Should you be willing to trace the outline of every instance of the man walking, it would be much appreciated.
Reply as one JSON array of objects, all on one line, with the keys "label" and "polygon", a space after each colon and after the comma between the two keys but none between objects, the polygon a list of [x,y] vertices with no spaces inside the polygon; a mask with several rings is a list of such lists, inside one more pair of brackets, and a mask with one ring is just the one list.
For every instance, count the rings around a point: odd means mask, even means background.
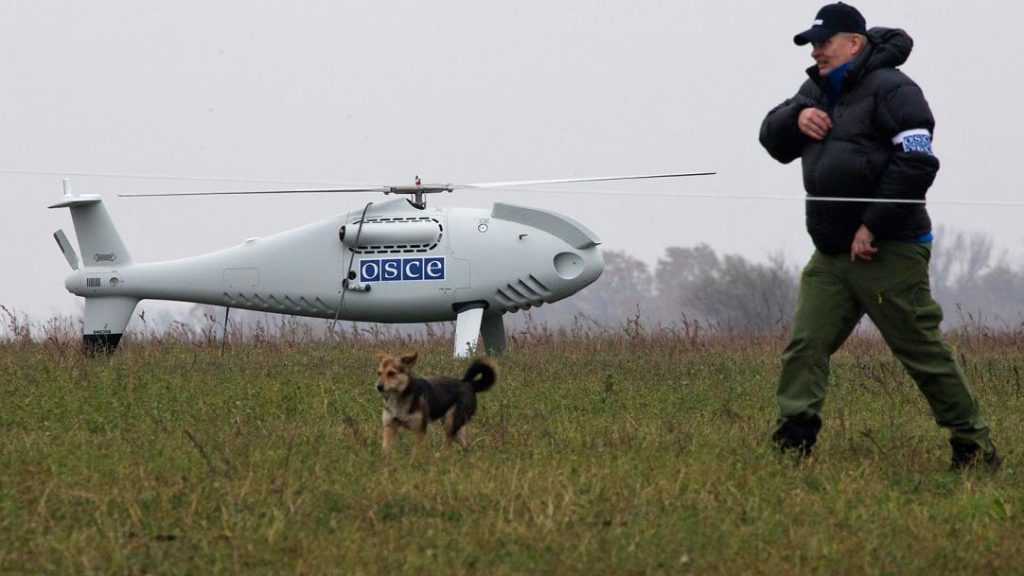
[{"label": "man walking", "polygon": [[982,463],[994,470],[1001,462],[962,370],[939,332],[942,310],[931,297],[928,272],[932,235],[924,198],[940,166],[931,148],[934,119],[920,88],[896,67],[907,61],[913,40],[902,29],[866,28],[864,17],[852,6],[838,2],[822,7],[809,29],[793,37],[797,45],[811,44],[815,64],[806,71],[809,77],[795,95],[770,111],[761,126],[760,141],[772,157],[785,164],[800,157],[806,193],[806,225],[816,249],[802,275],[790,342],[784,353],[777,393],[780,415],[772,440],[782,449],[809,456],[822,424],[820,414],[827,390],[830,357],[844,342],[864,314],[868,315],[926,398],[939,425],[949,429],[954,470]]}]

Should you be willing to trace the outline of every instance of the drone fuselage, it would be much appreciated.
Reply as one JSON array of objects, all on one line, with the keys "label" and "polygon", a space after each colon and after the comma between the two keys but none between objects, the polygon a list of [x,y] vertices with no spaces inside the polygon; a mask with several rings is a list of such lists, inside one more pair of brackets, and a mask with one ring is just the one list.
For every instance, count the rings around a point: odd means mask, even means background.
[{"label": "drone fuselage", "polygon": [[455,320],[467,309],[479,309],[486,319],[564,299],[596,280],[604,268],[597,237],[578,222],[553,212],[499,203],[491,209],[432,207],[420,208],[405,199],[384,202],[267,237],[248,239],[240,245],[202,255],[156,263],[133,263],[119,240],[110,247],[83,237],[83,226],[96,219],[86,209],[105,210],[97,200],[67,201],[72,210],[85,265],[68,275],[65,284],[71,293],[87,298],[85,336],[115,333],[118,328],[89,318],[90,301],[100,316],[105,306],[151,299],[192,302],[277,313],[368,322],[405,323]]}]

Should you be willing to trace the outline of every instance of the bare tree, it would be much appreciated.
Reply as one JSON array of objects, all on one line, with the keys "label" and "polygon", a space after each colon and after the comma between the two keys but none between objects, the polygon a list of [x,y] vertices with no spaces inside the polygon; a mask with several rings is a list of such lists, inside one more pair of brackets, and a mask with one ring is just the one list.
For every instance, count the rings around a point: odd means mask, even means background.
[{"label": "bare tree", "polygon": [[782,255],[773,255],[767,264],[753,263],[738,255],[726,255],[721,258],[705,243],[691,248],[672,247],[666,250],[666,258],[659,259],[655,279],[657,294],[664,310],[670,310],[678,318],[685,317],[716,325],[739,329],[763,330],[786,323],[792,314],[796,293],[796,273],[786,265]]},{"label": "bare tree", "polygon": [[648,265],[642,261],[621,251],[604,251],[605,269],[601,276],[594,284],[567,300],[565,304],[556,307],[563,311],[557,317],[548,315],[547,321],[570,320],[575,316],[582,317],[602,326],[615,326],[635,317],[638,312],[645,316],[652,303],[654,282]]},{"label": "bare tree", "polygon": [[699,312],[688,304],[686,295],[693,291],[694,286],[716,273],[720,265],[718,257],[712,248],[706,244],[702,243],[691,248],[671,247],[666,249],[664,258],[659,258],[654,276],[655,290],[658,301],[658,308],[662,317],[674,321],[687,317],[694,318]]},{"label": "bare tree", "polygon": [[795,303],[797,288],[796,275],[786,267],[782,259],[778,257],[766,264],[752,263],[738,255],[725,255],[716,273],[705,277],[694,287],[692,293],[684,298],[708,321],[731,328],[761,331],[784,325],[790,320]]},{"label": "bare tree", "polygon": [[984,272],[992,267],[993,244],[991,238],[982,232],[953,231],[939,225],[935,231],[935,241],[930,266],[930,273],[933,292],[939,300],[959,300],[977,283]]}]

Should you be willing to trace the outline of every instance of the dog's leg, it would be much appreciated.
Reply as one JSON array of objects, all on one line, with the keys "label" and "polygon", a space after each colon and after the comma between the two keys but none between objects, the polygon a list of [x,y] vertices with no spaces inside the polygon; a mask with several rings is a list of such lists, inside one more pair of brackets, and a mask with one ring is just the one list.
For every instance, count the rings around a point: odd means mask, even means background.
[{"label": "dog's leg", "polygon": [[445,435],[444,443],[442,447],[442,451],[447,451],[450,447],[455,439],[455,416],[456,406],[452,406],[445,414],[443,418],[442,423]]},{"label": "dog's leg", "polygon": [[410,427],[415,431],[416,437],[414,449],[414,454],[421,452],[426,442],[427,436],[428,419],[424,416],[424,412],[415,413],[411,418]]},{"label": "dog's leg", "polygon": [[466,432],[466,427],[462,426],[456,433],[456,438],[461,447],[465,450],[469,450],[469,441]]},{"label": "dog's leg", "polygon": [[383,431],[382,438],[382,451],[385,453],[389,453],[393,445],[398,425],[397,420],[391,418],[387,411],[383,411],[382,416]]}]

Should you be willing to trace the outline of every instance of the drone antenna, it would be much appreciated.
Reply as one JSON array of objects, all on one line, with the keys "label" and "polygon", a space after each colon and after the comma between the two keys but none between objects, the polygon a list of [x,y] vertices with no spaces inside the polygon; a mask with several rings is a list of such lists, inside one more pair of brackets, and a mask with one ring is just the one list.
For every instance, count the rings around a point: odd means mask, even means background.
[{"label": "drone antenna", "polygon": [[231,308],[229,306],[225,308],[224,322],[222,336],[221,351],[221,355],[223,356],[227,342],[228,334],[228,323],[229,313]]},{"label": "drone antenna", "polygon": [[[353,251],[350,258],[347,270],[341,284],[341,295],[335,316],[329,328],[328,333],[329,341],[325,339],[324,347],[325,351],[334,338],[335,328],[340,316],[341,311],[344,305],[345,297],[349,289],[350,283],[350,277],[352,274],[355,256],[355,252]],[[368,202],[364,208],[357,228],[354,246],[358,247],[362,228],[365,221],[367,212],[374,202]]]}]

